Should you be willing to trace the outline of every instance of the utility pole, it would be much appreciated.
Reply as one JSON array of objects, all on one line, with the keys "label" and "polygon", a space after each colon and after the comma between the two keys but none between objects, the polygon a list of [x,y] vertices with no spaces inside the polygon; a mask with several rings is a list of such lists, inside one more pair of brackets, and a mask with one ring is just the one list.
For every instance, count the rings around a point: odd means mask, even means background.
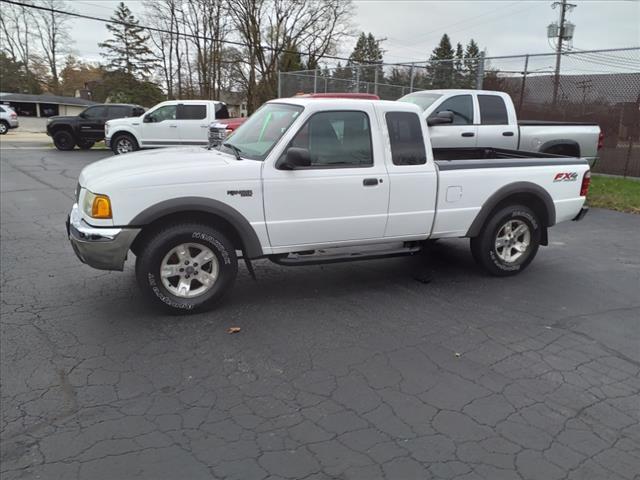
[{"label": "utility pole", "polygon": [[566,13],[576,7],[576,4],[567,3],[567,0],[554,1],[551,8],[561,7],[560,16],[559,31],[557,36],[558,38],[556,52],[556,59],[555,74],[553,96],[553,106],[555,107],[556,104],[560,78],[560,67],[563,41],[566,39],[570,39],[573,35],[573,24],[571,30],[570,35],[567,35],[566,28]]},{"label": "utility pole", "polygon": [[576,85],[578,89],[582,90],[582,114],[584,115],[585,111],[585,107],[586,101],[587,91],[591,91],[592,87],[592,80],[590,79],[586,79],[581,81],[576,82]]}]

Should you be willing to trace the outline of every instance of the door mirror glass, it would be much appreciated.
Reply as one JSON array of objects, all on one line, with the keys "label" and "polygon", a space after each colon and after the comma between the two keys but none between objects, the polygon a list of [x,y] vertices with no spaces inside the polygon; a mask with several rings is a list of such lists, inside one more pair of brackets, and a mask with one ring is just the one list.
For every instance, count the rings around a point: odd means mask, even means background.
[{"label": "door mirror glass", "polygon": [[293,170],[297,169],[311,166],[311,160],[309,150],[307,149],[295,147],[290,147],[287,151],[284,160],[280,164],[280,169],[285,170]]},{"label": "door mirror glass", "polygon": [[450,111],[441,111],[427,118],[427,122],[428,126],[440,125],[445,124],[452,124],[454,120],[454,113]]},{"label": "door mirror glass", "polygon": [[153,116],[152,114],[148,114],[143,117],[143,122],[146,123],[152,123],[155,121]]}]

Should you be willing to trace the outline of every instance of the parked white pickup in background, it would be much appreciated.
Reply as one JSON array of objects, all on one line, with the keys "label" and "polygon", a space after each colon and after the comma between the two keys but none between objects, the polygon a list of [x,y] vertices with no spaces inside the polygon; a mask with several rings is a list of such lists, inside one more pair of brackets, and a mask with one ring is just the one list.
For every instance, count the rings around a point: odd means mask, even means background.
[{"label": "parked white pickup in background", "polygon": [[105,125],[105,143],[113,150],[116,155],[133,151],[143,148],[151,148],[187,145],[208,145],[208,126],[213,120],[230,118],[226,105],[222,102],[197,100],[164,101],[157,105],[140,117],[125,118],[108,121]]}]

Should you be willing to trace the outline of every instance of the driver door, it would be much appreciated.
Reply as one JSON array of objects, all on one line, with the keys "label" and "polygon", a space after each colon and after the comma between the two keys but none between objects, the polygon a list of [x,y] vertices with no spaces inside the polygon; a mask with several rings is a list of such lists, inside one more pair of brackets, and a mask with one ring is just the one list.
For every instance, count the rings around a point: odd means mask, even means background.
[{"label": "driver door", "polygon": [[451,111],[454,115],[453,123],[449,124],[435,125],[429,127],[429,132],[433,148],[474,148],[477,144],[477,125],[474,124],[474,107],[472,94],[464,94],[447,98],[430,113],[430,116],[443,111]]},{"label": "driver door", "polygon": [[107,106],[95,106],[87,109],[82,113],[80,122],[79,123],[79,128],[82,138],[96,140],[104,139],[104,126],[107,116]]},{"label": "driver door", "polygon": [[165,105],[145,114],[143,119],[142,136],[142,146],[151,147],[180,145],[181,141],[180,134],[177,123],[177,105]]},{"label": "driver door", "polygon": [[[384,153],[378,140],[371,136],[370,119],[375,120],[373,108],[364,104],[361,110],[329,111],[316,112],[310,116],[276,162],[263,170],[264,205],[269,239],[273,247],[296,246],[311,246],[383,238],[388,215],[389,193],[388,175],[384,163]],[[288,147],[294,147],[308,154],[310,165],[290,171],[281,167]]]}]

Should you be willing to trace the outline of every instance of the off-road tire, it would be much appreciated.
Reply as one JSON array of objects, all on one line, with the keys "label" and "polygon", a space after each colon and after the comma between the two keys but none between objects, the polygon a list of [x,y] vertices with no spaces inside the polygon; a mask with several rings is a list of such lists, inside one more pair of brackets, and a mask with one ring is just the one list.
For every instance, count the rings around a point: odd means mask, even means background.
[{"label": "off-road tire", "polygon": [[[526,268],[536,256],[540,243],[543,225],[534,211],[523,205],[509,205],[497,210],[489,217],[478,236],[471,239],[471,251],[476,262],[488,273],[495,276],[509,276],[517,274]],[[523,252],[513,249],[508,252],[522,253],[519,257],[513,261],[509,262],[504,259],[504,248],[512,247],[496,247],[498,238],[504,238],[504,227],[509,222],[526,225],[529,233],[529,239],[528,244]],[[513,240],[515,245],[522,245],[523,235]]]},{"label": "off-road tire", "polygon": [[65,130],[56,132],[53,136],[53,140],[55,147],[59,150],[64,151],[68,151],[73,150],[76,144],[75,140],[72,134]]},{"label": "off-road tire", "polygon": [[[152,234],[139,250],[136,262],[136,276],[140,287],[146,296],[152,303],[166,311],[176,314],[187,314],[203,311],[214,307],[233,285],[237,274],[238,264],[234,246],[223,233],[211,227],[197,223],[186,223],[165,227]],[[217,278],[211,287],[203,293],[192,298],[186,298],[176,295],[165,286],[161,272],[161,268],[168,254],[178,246],[185,244],[194,244],[203,246],[213,252],[217,261]],[[200,282],[190,283],[197,286]]]}]

